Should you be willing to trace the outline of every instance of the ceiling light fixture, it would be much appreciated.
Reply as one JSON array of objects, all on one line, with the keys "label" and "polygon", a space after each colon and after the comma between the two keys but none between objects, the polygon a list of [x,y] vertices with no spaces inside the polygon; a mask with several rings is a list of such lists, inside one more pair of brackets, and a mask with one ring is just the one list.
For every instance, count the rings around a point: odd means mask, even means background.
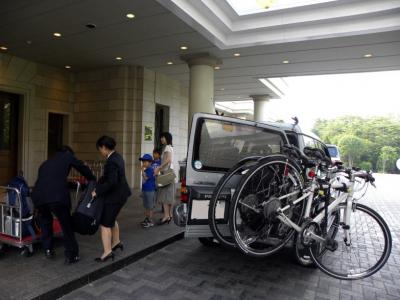
[{"label": "ceiling light fixture", "polygon": [[120,56],[114,58],[117,60],[122,60],[122,57],[118,57]]},{"label": "ceiling light fixture", "polygon": [[4,46],[1,46],[0,49],[4,51],[8,50],[8,48]]},{"label": "ceiling light fixture", "polygon": [[282,63],[285,64],[289,64],[291,62],[288,60],[283,60]]},{"label": "ceiling light fixture", "polygon": [[183,50],[187,50],[189,48],[186,46],[181,46],[180,49]]},{"label": "ceiling light fixture", "polygon": [[269,9],[275,0],[256,0],[256,2],[261,8],[265,9]]},{"label": "ceiling light fixture", "polygon": [[222,91],[223,91],[226,89],[224,88],[219,89]]},{"label": "ceiling light fixture", "polygon": [[367,53],[369,54],[364,54],[364,56],[365,58],[369,58],[373,56],[371,53]]},{"label": "ceiling light fixture", "polygon": [[220,70],[220,66],[215,66],[214,69],[216,70]]},{"label": "ceiling light fixture", "polygon": [[61,33],[56,32],[52,34],[54,35],[53,36],[57,37],[61,37],[62,36]]},{"label": "ceiling light fixture", "polygon": [[65,65],[66,70],[67,69],[71,69],[71,66],[69,65]]},{"label": "ceiling light fixture", "polygon": [[125,16],[130,19],[136,18],[135,17],[135,15],[131,13],[129,13]]},{"label": "ceiling light fixture", "polygon": [[233,55],[236,57],[238,57],[242,54],[239,53],[235,53]]},{"label": "ceiling light fixture", "polygon": [[173,62],[172,61],[168,61],[167,64],[168,65],[173,65]]}]

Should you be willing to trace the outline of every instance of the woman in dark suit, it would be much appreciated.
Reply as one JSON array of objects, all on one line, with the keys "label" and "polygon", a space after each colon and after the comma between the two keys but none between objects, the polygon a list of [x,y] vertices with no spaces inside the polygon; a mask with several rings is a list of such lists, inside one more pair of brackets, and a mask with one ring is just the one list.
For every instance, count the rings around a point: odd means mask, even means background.
[{"label": "woman in dark suit", "polygon": [[100,178],[95,190],[92,194],[92,196],[102,198],[104,202],[104,207],[101,219],[100,225],[103,248],[103,254],[99,257],[95,259],[98,262],[106,262],[109,258],[114,259],[114,251],[119,248],[119,249],[123,250],[123,245],[120,240],[119,227],[116,219],[121,209],[126,202],[131,193],[129,186],[126,179],[124,161],[121,155],[115,151],[116,142],[113,138],[106,136],[102,136],[97,141],[96,146],[101,155],[107,159],[104,168],[104,175]]}]

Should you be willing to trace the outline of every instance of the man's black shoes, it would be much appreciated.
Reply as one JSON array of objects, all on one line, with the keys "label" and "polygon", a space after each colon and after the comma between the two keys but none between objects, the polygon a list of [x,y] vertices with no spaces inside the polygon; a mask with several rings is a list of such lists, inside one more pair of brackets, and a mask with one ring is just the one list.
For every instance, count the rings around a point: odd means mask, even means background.
[{"label": "man's black shoes", "polygon": [[74,256],[76,257],[66,258],[65,257],[65,261],[64,264],[66,265],[70,265],[76,263],[80,261],[80,257],[78,256]]}]

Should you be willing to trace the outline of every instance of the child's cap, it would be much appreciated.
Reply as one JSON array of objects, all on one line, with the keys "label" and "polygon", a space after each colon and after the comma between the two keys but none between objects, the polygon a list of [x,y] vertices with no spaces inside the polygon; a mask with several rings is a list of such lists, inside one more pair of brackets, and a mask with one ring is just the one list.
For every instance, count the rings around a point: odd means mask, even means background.
[{"label": "child's cap", "polygon": [[138,159],[141,161],[151,161],[149,162],[153,161],[153,157],[149,154],[144,154],[143,156]]}]

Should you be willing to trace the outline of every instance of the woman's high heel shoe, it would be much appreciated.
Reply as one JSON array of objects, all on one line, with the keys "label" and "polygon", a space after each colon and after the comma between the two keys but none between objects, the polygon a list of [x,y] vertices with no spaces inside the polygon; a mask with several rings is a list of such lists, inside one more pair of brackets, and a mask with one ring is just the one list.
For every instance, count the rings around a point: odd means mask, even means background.
[{"label": "woman's high heel shoe", "polygon": [[105,258],[99,257],[95,258],[95,261],[98,262],[105,262],[109,259],[111,258],[112,261],[114,261],[115,256],[113,252],[111,252],[111,253],[104,257]]},{"label": "woman's high heel shoe", "polygon": [[159,225],[169,224],[172,218],[167,218],[169,219],[160,219]]},{"label": "woman's high heel shoe", "polygon": [[120,242],[112,248],[113,253],[114,252],[118,249],[120,249],[122,251],[124,250],[124,246],[122,242]]}]

